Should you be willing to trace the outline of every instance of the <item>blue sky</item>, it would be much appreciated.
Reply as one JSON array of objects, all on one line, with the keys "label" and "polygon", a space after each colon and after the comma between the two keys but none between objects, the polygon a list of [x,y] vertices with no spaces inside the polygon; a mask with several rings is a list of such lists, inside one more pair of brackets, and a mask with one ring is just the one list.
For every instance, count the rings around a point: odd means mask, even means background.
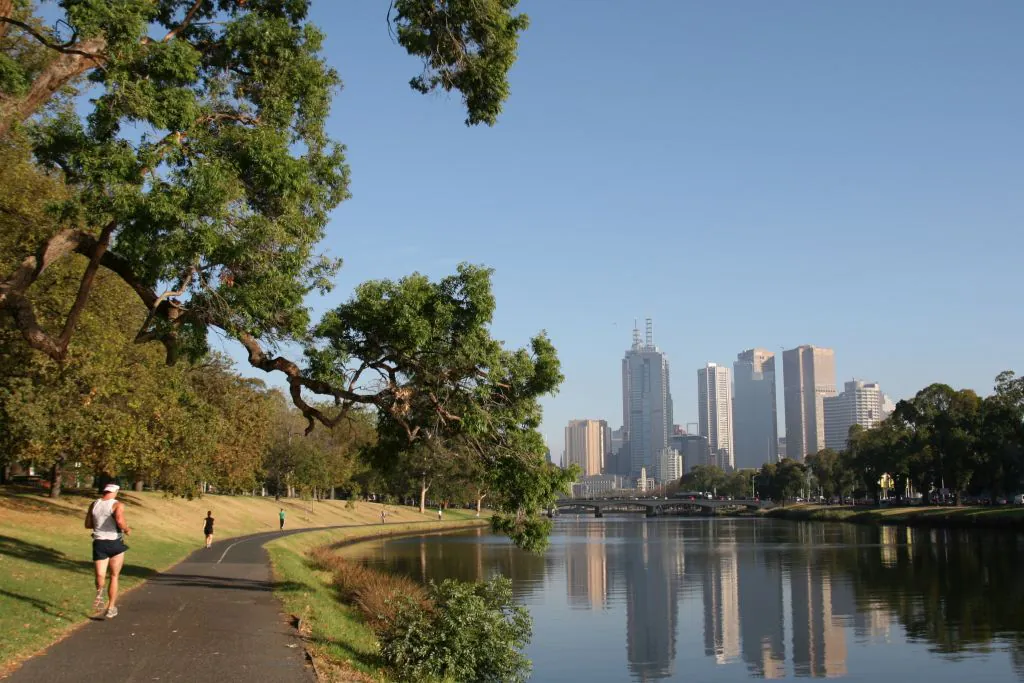
[{"label": "blue sky", "polygon": [[558,396],[546,401],[544,431],[557,457],[566,420],[586,417],[621,423],[620,359],[629,344],[633,318],[653,317],[656,341],[669,356],[677,423],[696,420],[696,369],[708,361],[731,364],[740,350],[812,343],[835,348],[839,381],[855,377],[877,381],[897,400],[936,380],[988,393],[996,372],[1024,366],[1018,260],[1024,211],[1024,91],[1019,84],[1024,62],[1024,2],[985,0],[702,2],[675,0],[522,0],[532,22],[511,77],[512,95],[497,126],[468,129],[457,97],[417,95],[406,84],[420,66],[388,37],[385,1],[352,3],[314,2],[313,18],[327,31],[327,57],[346,83],[335,102],[329,132],[348,146],[354,196],[336,211],[326,247],[346,260],[333,295],[314,303],[318,311],[347,297],[357,282],[418,271],[441,277],[463,260],[496,268],[496,336],[517,347],[544,328],[560,350],[566,381]]}]

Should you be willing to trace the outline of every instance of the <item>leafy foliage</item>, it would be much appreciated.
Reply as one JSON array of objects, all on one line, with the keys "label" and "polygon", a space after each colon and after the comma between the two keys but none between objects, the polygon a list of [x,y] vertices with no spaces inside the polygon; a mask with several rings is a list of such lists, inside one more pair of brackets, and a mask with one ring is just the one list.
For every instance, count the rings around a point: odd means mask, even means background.
[{"label": "leafy foliage", "polygon": [[403,598],[380,634],[381,654],[400,680],[422,680],[439,679],[486,683],[526,681],[531,664],[520,651],[528,644],[532,631],[532,621],[526,609],[515,602],[510,580],[497,575],[488,581],[473,584],[448,579],[439,584],[430,583],[428,590],[429,605],[415,598]]},{"label": "leafy foliage", "polygon": [[519,0],[393,0],[398,41],[410,54],[423,57],[424,72],[410,81],[410,85],[419,92],[427,93],[437,88],[461,91],[468,112],[467,125],[482,123],[494,124],[509,93],[507,74],[515,61],[518,47],[518,35],[528,27],[528,17],[523,14],[512,14]]}]

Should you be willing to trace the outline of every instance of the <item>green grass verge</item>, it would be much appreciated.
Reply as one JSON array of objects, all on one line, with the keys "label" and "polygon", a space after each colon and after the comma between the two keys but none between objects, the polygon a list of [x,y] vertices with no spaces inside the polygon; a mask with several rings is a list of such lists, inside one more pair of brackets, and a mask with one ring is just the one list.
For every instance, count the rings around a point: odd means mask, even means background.
[{"label": "green grass verge", "polygon": [[395,535],[417,534],[439,530],[448,531],[479,526],[488,522],[475,518],[475,513],[449,511],[444,522],[403,524],[312,532],[282,538],[267,544],[276,583],[281,587],[275,591],[288,614],[299,619],[300,628],[321,678],[328,681],[386,681],[378,653],[379,645],[374,634],[357,609],[339,601],[331,582],[331,573],[313,569],[307,557],[308,552],[319,547]]},{"label": "green grass verge", "polygon": [[838,521],[863,524],[882,525],[897,525],[960,528],[985,528],[1024,531],[1024,506],[976,507],[972,506],[952,507],[923,506],[907,507],[887,507],[871,508],[844,506],[825,506],[805,504],[776,508],[759,513],[767,517],[804,521]]},{"label": "green grass verge", "polygon": [[[24,660],[88,621],[94,594],[90,536],[83,524],[85,511],[95,494],[70,491],[54,501],[31,489],[0,486],[0,635],[0,677]],[[122,593],[141,584],[145,579],[180,562],[203,544],[202,523],[207,510],[212,510],[217,521],[215,541],[261,531],[277,531],[277,510],[286,508],[288,529],[350,524],[369,529],[379,526],[380,504],[361,502],[349,509],[343,501],[310,502],[292,499],[210,495],[190,501],[157,493],[125,491],[120,498],[125,502],[127,519],[134,532],[126,541],[130,548],[120,582]],[[417,522],[437,526],[436,509],[421,515],[416,508],[388,505],[389,526]],[[446,511],[445,520],[475,519],[474,511]]]}]

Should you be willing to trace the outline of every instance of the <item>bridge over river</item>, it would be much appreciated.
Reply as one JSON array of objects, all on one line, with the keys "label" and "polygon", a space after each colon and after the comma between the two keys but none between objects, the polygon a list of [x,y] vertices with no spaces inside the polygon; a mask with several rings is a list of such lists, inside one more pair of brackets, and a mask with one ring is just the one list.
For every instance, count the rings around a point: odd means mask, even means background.
[{"label": "bridge over river", "polygon": [[593,512],[596,517],[602,517],[607,512],[643,512],[650,518],[669,514],[696,513],[712,515],[719,509],[736,509],[759,510],[773,508],[773,502],[748,499],[725,500],[688,497],[684,498],[580,498],[557,500],[553,509],[548,512],[550,517],[556,512],[574,513]]}]

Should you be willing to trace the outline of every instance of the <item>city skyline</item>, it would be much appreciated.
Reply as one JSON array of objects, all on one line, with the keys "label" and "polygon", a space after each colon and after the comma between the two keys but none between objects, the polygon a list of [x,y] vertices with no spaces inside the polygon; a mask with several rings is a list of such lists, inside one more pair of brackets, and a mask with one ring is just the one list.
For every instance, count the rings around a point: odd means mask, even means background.
[{"label": "city skyline", "polygon": [[[359,282],[418,273],[441,278],[463,260],[494,267],[495,336],[516,347],[544,328],[558,350],[566,380],[556,396],[545,398],[543,430],[557,461],[567,420],[580,415],[603,416],[617,428],[619,368],[607,359],[620,357],[635,315],[657,319],[659,346],[686,376],[708,359],[729,363],[737,351],[757,346],[776,352],[808,341],[837,350],[837,379],[873,378],[897,401],[936,381],[988,395],[999,371],[1024,368],[1024,320],[1005,314],[1019,307],[1012,269],[991,268],[990,243],[1012,253],[1024,247],[1024,235],[1017,227],[1024,202],[1017,179],[1024,176],[1024,142],[1017,115],[1024,103],[1015,66],[1024,60],[1022,3],[994,3],[981,13],[965,3],[931,2],[924,31],[919,7],[879,2],[735,8],[722,4],[655,1],[645,13],[611,2],[587,9],[587,31],[575,30],[579,17],[574,5],[523,0],[531,21],[510,76],[511,95],[494,129],[466,129],[459,97],[420,97],[406,85],[418,66],[394,48],[375,5],[313,3],[310,16],[321,25],[349,27],[325,34],[327,57],[345,81],[329,120],[329,132],[347,145],[353,196],[335,211],[324,251],[345,261],[331,294],[310,301],[316,316],[348,299]],[[715,282],[715,306],[702,310],[700,326],[680,312],[686,282]],[[243,374],[284,387],[282,378],[249,368],[240,345],[214,340],[215,348],[231,353]],[[866,295],[913,290],[914,306],[851,306]],[[687,384],[675,397],[676,423],[696,421],[696,397]],[[631,269],[617,245],[627,240],[644,248],[640,269]],[[681,255],[726,249],[729,259],[688,259],[685,282],[680,277]],[[608,101],[608,79],[630,84],[625,96]],[[638,50],[612,55],[601,47],[626,39]],[[609,153],[632,172],[607,173]],[[937,324],[953,314],[959,324],[936,334]],[[935,279],[940,272],[958,272],[957,281]],[[454,187],[464,210],[452,211]],[[592,69],[608,78],[577,78]],[[432,159],[431,173],[423,174],[422,159]],[[381,258],[381,235],[392,245]],[[809,285],[809,264],[820,266]]]},{"label": "city skyline", "polygon": [[[653,342],[653,320],[645,320],[645,337],[634,322],[632,343],[621,363],[623,425],[615,430],[606,420],[600,420],[601,468],[599,473],[566,446],[560,462],[581,464],[583,475],[614,474],[637,478],[644,467],[646,474],[664,484],[664,471],[684,473],[699,464],[714,464],[725,470],[758,468],[763,464],[780,460],[780,437],[792,432],[796,438],[787,441],[785,457],[799,460],[826,447],[837,448],[840,430],[845,435],[853,424],[873,427],[894,405],[877,384],[855,379],[845,383],[843,395],[837,391],[835,377],[836,351],[809,343],[783,350],[783,381],[777,382],[775,354],[757,346],[737,353],[731,374],[729,367],[710,361],[697,370],[697,421],[680,423],[674,421],[669,364],[665,354]],[[694,445],[685,443],[680,435],[699,435],[706,440],[706,457],[693,457]],[[739,404],[741,434],[741,460],[736,459],[735,413]],[[573,419],[565,429],[567,445],[575,428],[590,420]],[[780,384],[783,392],[783,418],[777,416],[777,394]],[[640,427],[637,443],[629,443],[630,426]],[[826,426],[826,403],[829,417]]]}]

